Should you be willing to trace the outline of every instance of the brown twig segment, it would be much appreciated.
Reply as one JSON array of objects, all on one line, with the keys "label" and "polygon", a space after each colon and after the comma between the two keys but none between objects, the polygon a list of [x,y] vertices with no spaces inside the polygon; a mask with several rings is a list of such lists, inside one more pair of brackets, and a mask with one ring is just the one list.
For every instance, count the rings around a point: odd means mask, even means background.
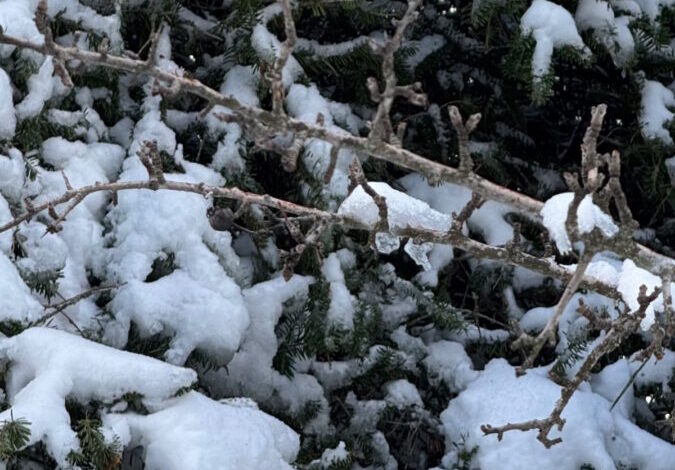
[{"label": "brown twig segment", "polygon": [[292,14],[292,9],[290,0],[278,0],[283,13],[285,33],[286,37],[285,41],[281,43],[279,54],[275,61],[273,69],[270,73],[272,96],[272,109],[275,114],[284,115],[283,105],[285,97],[283,81],[283,70],[296,45],[297,39],[297,35],[295,25]]},{"label": "brown twig segment", "polygon": [[395,98],[399,96],[405,98],[413,104],[420,106],[428,106],[427,95],[421,92],[421,83],[403,86],[397,86],[397,79],[394,64],[394,55],[400,47],[406,28],[418,18],[418,7],[422,4],[422,0],[408,0],[407,9],[402,18],[394,22],[396,28],[392,37],[388,39],[382,44],[371,40],[370,44],[375,53],[382,57],[382,74],[385,84],[384,90],[380,93],[377,81],[374,77],[368,78],[366,85],[370,93],[371,99],[379,104],[378,106],[369,137],[375,141],[390,142],[393,132],[390,116],[390,112]]},{"label": "brown twig segment", "polygon": [[466,221],[470,218],[472,214],[482,206],[486,202],[480,195],[476,193],[472,193],[471,199],[461,210],[459,214],[453,215],[453,219],[451,227],[451,230],[461,232],[463,226]]},{"label": "brown twig segment", "polygon": [[477,126],[482,116],[480,113],[472,114],[465,123],[457,106],[451,106],[449,109],[449,115],[454,128],[458,136],[459,145],[458,146],[460,162],[459,165],[459,170],[464,173],[470,173],[473,169],[474,164],[469,149],[469,136]]},{"label": "brown twig segment", "polygon": [[372,198],[378,209],[379,218],[370,234],[370,244],[375,247],[375,237],[378,232],[389,232],[388,210],[386,198],[380,195],[368,184],[357,156],[355,156],[354,161],[349,165],[350,192],[358,186],[361,186],[366,193]]}]

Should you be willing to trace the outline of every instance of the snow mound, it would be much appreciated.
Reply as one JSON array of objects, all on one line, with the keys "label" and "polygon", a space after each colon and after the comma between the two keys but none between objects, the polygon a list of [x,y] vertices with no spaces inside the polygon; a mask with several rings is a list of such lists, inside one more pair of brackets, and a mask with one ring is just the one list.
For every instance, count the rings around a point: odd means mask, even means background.
[{"label": "snow mound", "polygon": [[293,430],[280,421],[251,406],[240,406],[214,401],[196,392],[191,392],[175,399],[166,408],[146,416],[129,413],[106,415],[103,420],[104,427],[121,438],[122,445],[143,445],[145,449],[145,468],[171,470],[236,469],[262,470],[273,469],[292,469],[291,463],[299,452],[299,437]]},{"label": "snow mound", "polygon": [[66,466],[66,458],[71,449],[76,450],[80,448],[76,433],[71,428],[69,415],[65,407],[65,400],[69,398],[84,404],[93,401],[109,403],[129,392],[139,393],[146,400],[159,400],[169,398],[182,388],[190,386],[197,378],[194,371],[170,365],[149,357],[116,350],[65,332],[46,328],[30,328],[19,335],[0,341],[0,357],[10,364],[6,387],[7,397],[11,408],[0,413],[0,421],[23,418],[30,422],[31,434],[27,446],[43,440],[51,456],[61,465]]},{"label": "snow mound", "polygon": [[[553,430],[549,437],[562,436],[563,442],[547,449],[536,438],[537,430],[525,432],[513,431],[505,433],[501,442],[495,434],[485,436],[480,429],[482,424],[500,425],[547,417],[560,397],[560,387],[549,379],[534,372],[518,378],[514,369],[504,359],[496,359],[489,363],[478,379],[470,383],[467,389],[449,403],[448,407],[441,415],[447,441],[446,448],[453,448],[452,443],[461,444],[468,450],[478,447],[472,464],[484,470],[515,468],[522,470],[538,470],[542,468],[577,469],[587,463],[598,469],[629,468],[634,467],[643,470],[657,470],[663,468],[664,462],[672,462],[675,457],[675,447],[637,427],[618,411],[609,413],[610,401],[585,389],[576,392],[561,415],[566,422],[561,434]],[[457,456],[455,451],[451,451],[443,458],[450,469]]]}]

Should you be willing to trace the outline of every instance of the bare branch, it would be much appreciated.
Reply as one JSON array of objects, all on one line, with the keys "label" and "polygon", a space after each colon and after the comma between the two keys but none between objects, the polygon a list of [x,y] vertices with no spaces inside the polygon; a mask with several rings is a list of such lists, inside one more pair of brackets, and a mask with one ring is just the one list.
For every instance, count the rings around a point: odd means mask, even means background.
[{"label": "bare branch", "polygon": [[396,29],[393,36],[380,45],[371,40],[371,48],[382,57],[382,75],[385,82],[385,89],[380,93],[376,78],[370,77],[367,82],[367,87],[374,102],[378,102],[378,106],[369,137],[373,140],[387,142],[391,140],[393,130],[390,117],[391,108],[395,98],[402,95],[412,103],[421,106],[426,106],[428,102],[425,94],[421,93],[421,84],[416,84],[405,86],[397,86],[397,79],[394,67],[394,54],[399,49],[406,29],[419,16],[417,10],[423,0],[408,0],[407,10],[400,20],[395,21]]},{"label": "bare branch", "polygon": [[272,81],[272,104],[274,113],[284,115],[283,107],[284,99],[283,70],[294,48],[297,41],[297,37],[295,25],[292,14],[292,9],[290,0],[278,0],[283,13],[286,39],[281,45],[279,55],[276,59],[273,69],[270,73],[270,77]]}]

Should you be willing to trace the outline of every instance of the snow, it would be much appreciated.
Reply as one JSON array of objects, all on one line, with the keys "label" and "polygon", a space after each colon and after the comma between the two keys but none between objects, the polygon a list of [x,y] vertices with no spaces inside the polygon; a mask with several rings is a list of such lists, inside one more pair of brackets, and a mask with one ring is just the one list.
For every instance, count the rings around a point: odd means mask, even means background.
[{"label": "snow", "polygon": [[146,416],[131,413],[121,414],[109,414],[104,416],[103,423],[110,433],[120,436],[123,445],[144,445],[145,468],[172,470],[199,470],[209,468],[235,468],[255,470],[280,469],[292,469],[291,463],[299,452],[299,438],[295,432],[276,418],[272,417],[249,405],[250,400],[239,404],[230,400],[220,403],[193,391],[171,401],[161,409]]},{"label": "snow", "polygon": [[330,284],[330,290],[331,302],[327,314],[327,318],[330,325],[337,325],[350,330],[353,329],[353,319],[355,308],[356,299],[350,293],[345,284],[345,280],[339,257],[336,253],[331,253],[325,258],[322,268],[322,273],[324,277]]},{"label": "snow", "polygon": [[7,156],[0,154],[0,194],[4,195],[9,200],[13,202],[18,202],[21,198],[25,181],[25,164],[22,153],[18,149],[10,148]]},{"label": "snow", "polygon": [[251,321],[240,347],[226,368],[209,375],[208,380],[215,392],[224,396],[242,395],[250,397],[261,403],[286,412],[298,413],[308,401],[319,401],[323,411],[308,425],[314,429],[322,429],[328,424],[327,404],[322,387],[315,377],[297,371],[292,379],[282,375],[271,367],[278,348],[275,328],[283,311],[283,303],[297,297],[306,297],[312,278],[294,275],[288,282],[280,276],[245,289],[243,294]]},{"label": "snow", "polygon": [[16,125],[16,117],[13,102],[13,95],[11,82],[9,77],[5,71],[0,67],[0,116],[2,116],[2,121],[0,121],[0,139],[10,139],[14,136]]},{"label": "snow", "polygon": [[[565,424],[561,434],[555,428],[548,437],[562,437],[563,442],[547,449],[536,438],[536,429],[527,432],[507,431],[499,442],[496,435],[483,435],[480,426],[484,424],[500,425],[525,421],[535,418],[544,418],[550,414],[560,396],[560,387],[544,376],[531,372],[521,377],[516,376],[514,368],[503,359],[495,359],[486,365],[485,370],[456,398],[451,401],[441,417],[446,437],[446,449],[452,449],[451,443],[463,444],[467,449],[478,448],[472,464],[486,470],[509,468],[529,469],[554,468],[576,469],[587,463],[599,469],[633,466],[645,470],[656,470],[675,458],[675,447],[640,429],[618,411],[609,413],[610,401],[584,388],[575,393],[562,414]],[[456,451],[450,451],[444,458],[445,465],[456,460]]]},{"label": "snow", "polygon": [[593,29],[597,37],[610,53],[616,65],[621,66],[625,65],[632,56],[634,51],[635,43],[631,32],[628,25],[631,18],[627,16],[616,17],[613,8],[608,2],[600,0],[582,0],[578,5],[575,15],[575,19],[578,29],[582,31],[589,29]]},{"label": "snow", "polygon": [[[459,214],[464,207],[471,199],[472,193],[468,188],[450,183],[445,183],[435,186],[428,184],[421,175],[413,173],[402,178],[398,181],[405,188],[408,195],[426,202],[434,209],[448,215]],[[468,227],[472,230],[480,233],[489,245],[504,245],[513,238],[513,229],[503,217],[512,211],[508,206],[492,201],[486,201],[479,209],[475,210],[467,222]]]},{"label": "snow", "polygon": [[673,140],[666,126],[666,124],[675,117],[675,114],[668,107],[675,107],[675,96],[673,92],[657,81],[645,80],[642,91],[640,122],[642,133],[645,138],[658,139],[669,145],[673,144]]},{"label": "snow", "polygon": [[[5,0],[0,5],[0,24],[5,34],[21,38],[39,44],[44,43],[44,38],[38,30],[34,21],[34,14],[37,4],[37,0]],[[0,55],[3,59],[9,57],[15,49],[15,46],[3,45],[0,45]]]},{"label": "snow", "polygon": [[14,320],[23,322],[35,320],[41,316],[43,310],[41,306],[33,296],[21,277],[16,267],[4,253],[0,252],[0,284],[2,287],[2,294],[0,297],[0,310],[1,314],[0,321]]},{"label": "snow", "polygon": [[61,331],[45,328],[31,328],[16,336],[0,340],[0,357],[10,362],[6,391],[11,408],[0,413],[0,421],[23,418],[30,422],[31,434],[27,445],[44,441],[51,456],[61,465],[65,466],[67,455],[71,449],[79,449],[77,435],[70,427],[70,417],[65,407],[66,398],[74,399],[83,404],[95,401],[109,403],[129,392],[141,393],[144,403],[168,398],[179,390],[192,384],[196,379],[196,373],[192,370],[176,367],[148,357],[117,350]]},{"label": "snow", "polygon": [[[645,364],[635,378],[635,383],[639,386],[660,385],[665,392],[671,391],[670,385],[675,369],[675,352],[668,349],[664,349],[664,358],[659,360],[652,355]],[[636,357],[639,353],[635,353],[631,358],[629,365],[631,371],[631,375],[635,373],[642,364],[643,361],[638,361]]]},{"label": "snow", "polygon": [[52,56],[47,56],[36,74],[33,74],[28,80],[28,88],[29,92],[20,103],[16,104],[16,116],[20,120],[34,117],[41,113],[46,101],[57,95],[62,95],[66,93],[67,89],[63,84],[60,78],[54,74],[54,68]]},{"label": "snow", "polygon": [[532,61],[532,70],[535,81],[543,78],[549,71],[551,64],[551,59],[554,49],[566,45],[574,47],[586,55],[590,54],[578,32],[573,17],[564,7],[545,0],[535,0],[521,18],[521,31],[523,35],[532,35],[536,41],[536,45]]},{"label": "snow", "polygon": [[346,444],[342,441],[340,441],[337,447],[333,449],[326,449],[322,454],[320,461],[323,469],[330,469],[332,465],[338,465],[349,458],[349,453],[346,449]]},{"label": "snow", "polygon": [[397,408],[401,409],[412,406],[417,407],[423,407],[423,403],[420,395],[416,387],[408,381],[404,379],[400,379],[398,380],[387,383],[384,387],[386,391],[385,402]]},{"label": "snow", "polygon": [[[566,224],[568,209],[574,197],[574,193],[568,192],[556,195],[547,200],[541,211],[544,225],[548,229],[551,239],[555,242],[558,249],[562,254],[568,254],[572,248],[570,240],[566,230]],[[598,206],[593,203],[591,195],[586,195],[577,208],[577,224],[579,234],[591,233],[596,227],[607,237],[613,237],[619,230],[611,216],[602,211]]]},{"label": "snow", "polygon": [[[419,228],[444,232],[449,230],[451,222],[450,217],[433,209],[426,203],[400,191],[394,189],[386,183],[380,182],[369,182],[369,184],[376,193],[386,199],[388,210],[388,221],[390,230],[394,235],[398,231],[408,228]],[[358,185],[342,203],[338,210],[338,214],[349,217],[371,229],[374,228],[379,219],[378,208],[373,200],[362,187]]]},{"label": "snow", "polygon": [[[219,362],[226,363],[237,349],[243,333],[248,326],[248,317],[241,311],[241,298],[231,299],[201,284],[184,271],[180,269],[154,282],[147,283],[137,280],[132,280],[122,287],[109,306],[115,314],[117,321],[124,324],[124,329],[128,331],[130,320],[138,327],[142,336],[150,336],[166,330],[174,332],[170,347],[165,356],[168,363],[182,365],[193,350],[200,349]],[[233,315],[229,312],[242,312],[238,315]]]},{"label": "snow", "polygon": [[[623,300],[632,312],[636,311],[640,306],[638,302],[639,290],[642,285],[647,286],[647,294],[651,294],[655,287],[662,287],[662,279],[639,267],[632,260],[628,259],[624,261],[617,285],[617,289],[621,295]],[[646,309],[646,316],[642,321],[640,327],[645,331],[649,329],[655,322],[655,311],[663,311],[663,295],[661,293]],[[671,297],[675,290],[675,283],[671,283]]]},{"label": "snow", "polygon": [[[329,130],[338,134],[358,133],[360,121],[353,114],[347,105],[340,103],[333,102],[323,97],[315,85],[307,86],[299,84],[294,84],[289,88],[286,98],[286,104],[289,115],[307,123],[316,124],[319,115],[323,116],[324,126]],[[319,181],[323,180],[324,176],[329,165],[332,145],[324,141],[316,139],[309,139],[304,142],[304,151],[302,157],[302,161],[306,169]],[[333,175],[325,191],[329,198],[341,198],[347,195],[349,184],[349,166],[357,155],[349,149],[340,149]]]},{"label": "snow", "polygon": [[469,383],[478,378],[479,373],[473,369],[472,361],[466,353],[463,346],[456,342],[441,340],[434,343],[428,346],[428,355],[422,362],[430,374],[431,381],[443,381],[451,392],[459,392],[465,389]]}]

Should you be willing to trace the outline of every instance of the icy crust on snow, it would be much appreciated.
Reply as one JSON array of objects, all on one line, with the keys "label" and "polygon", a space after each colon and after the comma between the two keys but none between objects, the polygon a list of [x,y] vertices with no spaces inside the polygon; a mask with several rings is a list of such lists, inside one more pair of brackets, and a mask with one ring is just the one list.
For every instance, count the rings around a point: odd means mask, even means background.
[{"label": "icy crust on snow", "polygon": [[579,34],[573,17],[564,7],[545,0],[535,0],[521,18],[521,32],[525,35],[532,35],[537,42],[532,60],[532,70],[535,80],[541,80],[548,72],[550,68],[552,55],[555,48],[568,45],[580,50],[585,54],[590,53]]},{"label": "icy crust on snow", "polygon": [[247,469],[253,470],[284,469],[292,470],[290,463],[294,461],[299,449],[299,437],[292,429],[277,419],[262,412],[249,403],[238,404],[231,401],[217,402],[196,392],[191,392],[172,400],[158,411],[145,416],[130,413],[105,415],[103,419],[104,430],[118,436],[123,445],[143,445],[145,468],[155,470]]},{"label": "icy crust on snow", "polygon": [[11,408],[0,413],[0,421],[23,418],[29,421],[31,433],[28,446],[43,440],[50,454],[60,465],[67,466],[66,458],[69,452],[80,448],[76,433],[71,428],[69,415],[65,407],[65,399],[70,398],[84,404],[93,400],[109,403],[122,397],[125,393],[136,392],[149,401],[169,398],[182,388],[190,386],[196,379],[196,374],[193,370],[176,367],[148,357],[117,350],[62,331],[45,328],[31,328],[12,338],[0,340],[0,357],[9,364],[6,392]]},{"label": "icy crust on snow", "polygon": [[674,119],[675,113],[668,108],[675,108],[675,94],[659,82],[650,80],[645,80],[642,90],[640,122],[643,136],[647,138],[658,139],[669,145],[673,144],[673,140],[667,127],[667,123]]},{"label": "icy crust on snow", "polygon": [[[484,424],[500,425],[547,417],[559,399],[561,387],[534,371],[517,378],[514,368],[503,359],[495,359],[486,365],[485,370],[456,398],[451,401],[441,417],[446,437],[446,449],[454,449],[453,442],[469,450],[478,447],[472,463],[483,470],[511,468],[538,470],[542,468],[576,469],[587,463],[598,469],[625,468],[635,467],[644,470],[661,470],[665,462],[672,462],[675,458],[675,447],[639,428],[618,411],[611,413],[609,409],[611,402],[585,388],[576,392],[561,415],[566,422],[561,434],[554,429],[548,437],[562,436],[563,442],[547,449],[536,438],[536,430],[525,432],[516,431],[506,432],[500,442],[495,434],[485,436],[479,427]],[[447,468],[451,468],[457,457],[456,451],[451,450],[443,460]]]},{"label": "icy crust on snow", "polygon": [[[543,223],[548,230],[551,238],[561,253],[566,254],[570,252],[572,248],[570,240],[565,227],[569,207],[574,197],[573,192],[566,192],[554,196],[547,200],[541,211]],[[612,237],[617,234],[619,229],[610,215],[603,212],[601,208],[594,204],[591,196],[587,194],[581,202],[577,210],[577,226],[580,234],[589,233],[596,227],[607,237]]]},{"label": "icy crust on snow", "polygon": [[[450,230],[451,218],[447,215],[433,209],[426,203],[407,194],[392,188],[387,183],[379,182],[369,182],[369,184],[376,193],[386,199],[388,210],[388,221],[390,230],[393,234],[407,228],[419,228],[444,232]],[[338,214],[349,217],[371,229],[374,228],[379,219],[379,214],[377,206],[373,200],[362,187],[358,185],[342,203],[338,210]]]}]

